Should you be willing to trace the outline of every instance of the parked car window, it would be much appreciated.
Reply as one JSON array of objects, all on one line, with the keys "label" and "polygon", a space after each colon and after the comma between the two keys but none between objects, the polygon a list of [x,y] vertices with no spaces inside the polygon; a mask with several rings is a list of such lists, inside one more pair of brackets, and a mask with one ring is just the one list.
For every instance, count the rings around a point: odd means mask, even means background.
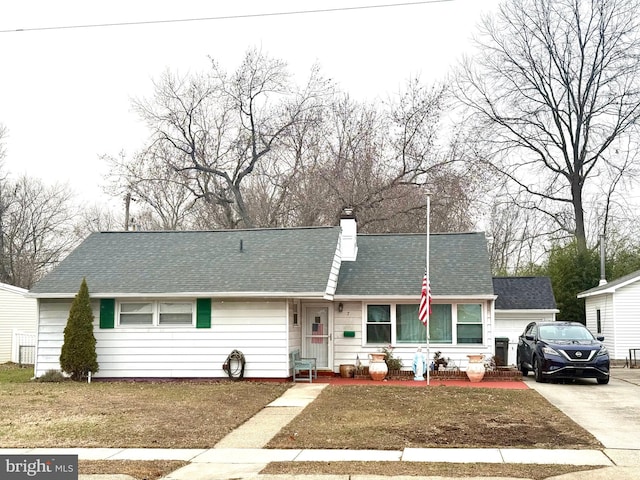
[{"label": "parked car window", "polygon": [[540,338],[546,340],[590,340],[594,338],[586,328],[579,326],[551,325],[548,325],[540,327]]}]

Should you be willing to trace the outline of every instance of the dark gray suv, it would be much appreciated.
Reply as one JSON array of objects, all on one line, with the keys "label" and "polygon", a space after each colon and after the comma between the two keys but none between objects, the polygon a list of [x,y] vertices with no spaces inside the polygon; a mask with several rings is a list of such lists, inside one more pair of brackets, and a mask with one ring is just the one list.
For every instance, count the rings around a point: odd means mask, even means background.
[{"label": "dark gray suv", "polygon": [[532,370],[538,383],[553,379],[595,378],[599,384],[607,384],[609,380],[610,359],[606,348],[602,343],[604,336],[594,337],[590,331],[582,324],[577,322],[531,322],[526,328],[524,332],[519,338],[517,350],[517,365],[525,377]]}]

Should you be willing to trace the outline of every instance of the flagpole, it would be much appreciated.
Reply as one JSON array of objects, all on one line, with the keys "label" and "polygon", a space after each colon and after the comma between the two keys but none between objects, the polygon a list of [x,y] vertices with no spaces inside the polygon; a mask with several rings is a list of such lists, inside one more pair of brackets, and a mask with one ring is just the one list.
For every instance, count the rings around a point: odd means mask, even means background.
[{"label": "flagpole", "polygon": [[[430,248],[430,194],[427,192],[427,203],[426,226],[426,274],[430,289],[430,273],[429,268],[430,256],[429,252]],[[427,305],[427,309],[426,316],[427,320],[426,327],[427,363],[427,385],[430,385],[430,336],[429,332],[430,326],[430,305]]]}]

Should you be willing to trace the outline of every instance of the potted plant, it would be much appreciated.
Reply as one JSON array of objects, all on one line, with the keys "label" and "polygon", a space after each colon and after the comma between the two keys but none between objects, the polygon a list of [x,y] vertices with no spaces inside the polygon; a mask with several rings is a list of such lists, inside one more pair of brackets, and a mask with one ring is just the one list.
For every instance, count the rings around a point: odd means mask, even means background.
[{"label": "potted plant", "polygon": [[448,360],[443,357],[442,356],[441,351],[436,351],[433,357],[433,361],[434,369],[435,371],[439,371],[441,368],[444,369],[446,368],[448,364]]},{"label": "potted plant", "polygon": [[381,350],[384,355],[384,360],[387,365],[389,372],[393,372],[400,371],[402,367],[402,361],[400,358],[396,358],[393,353],[393,347],[390,345],[381,349]]}]

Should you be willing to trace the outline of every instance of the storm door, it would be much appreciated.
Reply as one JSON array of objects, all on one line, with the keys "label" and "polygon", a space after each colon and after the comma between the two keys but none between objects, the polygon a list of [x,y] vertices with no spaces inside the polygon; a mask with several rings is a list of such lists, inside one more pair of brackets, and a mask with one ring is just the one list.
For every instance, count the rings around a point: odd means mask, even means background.
[{"label": "storm door", "polygon": [[329,316],[329,308],[325,306],[306,305],[304,309],[303,351],[302,357],[316,357],[317,369],[326,369],[330,368],[330,347],[332,338],[330,321]]}]

